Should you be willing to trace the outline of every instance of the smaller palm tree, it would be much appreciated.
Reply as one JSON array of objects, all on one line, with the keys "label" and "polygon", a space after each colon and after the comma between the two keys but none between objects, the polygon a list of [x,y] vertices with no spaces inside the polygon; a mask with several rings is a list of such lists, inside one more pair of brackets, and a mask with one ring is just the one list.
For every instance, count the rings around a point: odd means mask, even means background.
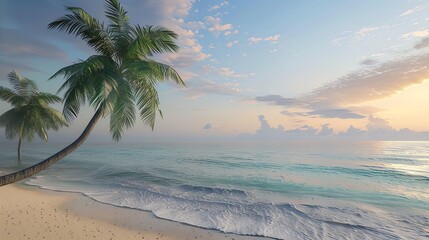
[{"label": "smaller palm tree", "polygon": [[0,127],[4,127],[6,138],[11,140],[18,137],[18,160],[21,160],[21,147],[23,138],[30,142],[37,135],[43,140],[48,141],[48,137],[47,130],[51,129],[56,130],[63,126],[67,126],[64,116],[60,112],[49,106],[49,104],[57,103],[61,102],[61,98],[55,95],[49,93],[39,92],[38,88],[34,81],[20,76],[18,73],[13,71],[8,74],[9,81],[13,88],[13,89],[2,87],[0,87],[0,99],[9,103],[10,103],[13,108],[7,111],[0,116]]}]

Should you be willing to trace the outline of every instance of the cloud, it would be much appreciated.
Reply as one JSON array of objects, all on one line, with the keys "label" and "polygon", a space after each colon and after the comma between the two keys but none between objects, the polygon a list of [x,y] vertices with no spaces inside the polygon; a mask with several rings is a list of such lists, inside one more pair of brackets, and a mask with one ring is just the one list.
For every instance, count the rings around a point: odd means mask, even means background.
[{"label": "cloud", "polygon": [[357,42],[362,40],[367,37],[372,35],[375,31],[383,29],[389,28],[392,26],[366,26],[354,31],[344,31],[341,35],[341,36],[331,40],[331,44],[335,46],[340,46],[344,43],[347,42],[345,43]]},{"label": "cloud", "polygon": [[321,103],[325,105],[344,105],[361,103],[367,101],[388,97],[398,92],[411,85],[420,83],[429,77],[429,70],[428,66],[429,58],[429,53],[392,60],[375,66],[371,69],[362,69],[348,74],[335,81],[315,90],[311,93],[303,97],[303,100]]},{"label": "cloud", "polygon": [[348,129],[344,132],[339,133],[340,136],[357,137],[360,136],[365,133],[365,131],[354,127],[353,125],[350,125]]},{"label": "cloud", "polygon": [[13,57],[30,58],[39,58],[41,57],[51,59],[59,60],[64,62],[68,60],[67,54],[56,46],[45,41],[42,41],[36,38],[30,37],[20,31],[8,29],[1,29],[0,44],[0,56],[9,58]]},{"label": "cloud", "polygon": [[367,116],[355,113],[349,109],[324,109],[320,110],[310,111],[304,112],[306,111],[296,112],[292,112],[285,110],[281,112],[281,114],[292,117],[294,116],[311,117],[331,118],[346,119],[361,119],[366,117]]},{"label": "cloud", "polygon": [[379,27],[364,27],[358,30],[354,33],[355,40],[357,41],[363,38],[368,35],[372,32],[379,29]]},{"label": "cloud", "polygon": [[187,83],[187,87],[178,90],[185,92],[188,99],[195,99],[202,96],[207,94],[220,95],[237,95],[242,93],[245,89],[240,88],[238,83],[234,82],[230,82],[220,83],[206,79],[204,80],[198,79],[200,80],[191,80]]},{"label": "cloud", "polygon": [[425,8],[422,6],[417,6],[413,8],[407,10],[401,14],[399,15],[402,17],[413,14],[416,12],[423,10]]},{"label": "cloud", "polygon": [[215,67],[211,65],[207,64],[203,66],[203,71],[205,71],[207,73],[216,73],[216,74],[224,77],[240,79],[246,78],[256,75],[253,73],[246,74],[242,73],[237,73],[233,70],[229,68],[225,67]]},{"label": "cloud", "polygon": [[204,130],[208,130],[212,129],[212,125],[209,123],[208,123],[204,125],[203,128]]},{"label": "cloud", "polygon": [[285,110],[281,111],[280,113],[286,116],[294,117],[295,116],[307,116],[309,115],[305,112],[292,112]]},{"label": "cloud", "polygon": [[234,29],[232,24],[221,24],[221,19],[218,17],[216,18],[212,16],[207,16],[206,19],[211,26],[208,30],[217,34],[220,32],[224,32],[225,31]]},{"label": "cloud", "polygon": [[424,37],[429,36],[429,31],[428,29],[424,29],[424,30],[415,31],[407,33],[402,35],[401,38],[405,38],[406,39],[412,37]]},{"label": "cloud", "polygon": [[300,100],[296,98],[286,98],[280,95],[268,95],[264,96],[259,96],[255,97],[255,100],[261,102],[265,102],[269,104],[281,106],[303,106],[304,104],[305,103],[300,104]]},{"label": "cloud", "polygon": [[281,124],[276,128],[271,126],[266,119],[264,115],[259,115],[258,119],[260,123],[260,127],[256,130],[254,134],[245,134],[240,136],[241,138],[260,139],[289,139],[293,140],[300,139],[319,139],[323,140],[327,138],[334,139],[363,140],[429,140],[429,132],[419,132],[408,129],[404,129],[396,130],[391,127],[386,120],[371,116],[368,117],[368,124],[366,125],[367,129],[359,129],[350,125],[348,129],[344,132],[335,133],[328,123],[320,125],[320,129],[307,125],[292,129],[285,129]]},{"label": "cloud", "polygon": [[414,46],[415,49],[419,49],[428,48],[429,46],[429,37],[425,37],[427,38],[423,38],[419,43]]},{"label": "cloud", "polygon": [[234,31],[225,31],[224,34],[226,36],[228,36],[232,34],[236,34],[240,31],[236,30],[232,30]]},{"label": "cloud", "polygon": [[332,117],[343,118],[361,118],[375,109],[361,109],[353,107],[354,105],[391,96],[409,86],[420,83],[424,80],[429,78],[429,53],[400,58],[385,62],[369,68],[365,68],[350,73],[344,76],[340,77],[335,81],[325,85],[299,97],[293,98],[286,98],[279,95],[270,95],[254,97],[257,102],[264,102],[272,105],[283,106],[286,110],[299,108],[304,110],[299,113],[303,115],[315,115],[328,118]]},{"label": "cloud", "polygon": [[221,7],[219,5],[215,5],[213,6],[208,10],[209,12],[215,10],[219,9]]},{"label": "cloud", "polygon": [[354,113],[348,109],[324,109],[322,110],[311,111],[307,113],[307,114],[311,116],[318,116],[324,118],[330,118],[349,119],[361,119],[366,117],[366,116],[355,113]]},{"label": "cloud", "polygon": [[224,1],[218,5],[214,5],[210,8],[209,9],[208,11],[210,12],[216,10],[220,9],[221,7],[229,5],[228,1]]},{"label": "cloud", "polygon": [[289,130],[285,130],[283,126],[281,125],[280,125],[276,128],[270,126],[264,115],[259,115],[258,117],[260,124],[260,128],[256,130],[256,132],[253,136],[253,137],[262,138],[274,138],[297,137],[306,137],[313,136],[317,133],[317,129],[307,125],[303,125],[302,127],[294,129]]},{"label": "cloud", "polygon": [[236,40],[229,42],[226,44],[226,47],[230,48],[231,47],[236,44],[238,44],[238,41]]},{"label": "cloud", "polygon": [[195,30],[197,30],[205,28],[205,26],[204,22],[198,21],[189,21],[191,22],[187,22],[185,25],[188,29]]},{"label": "cloud", "polygon": [[4,61],[0,60],[0,79],[6,79],[7,74],[11,71],[13,70],[19,72],[25,72],[23,71],[29,72],[27,71],[33,72],[37,72],[41,73],[41,71],[30,66],[24,64],[13,62]]},{"label": "cloud", "polygon": [[334,133],[333,127],[332,129],[330,126],[330,124],[322,124],[321,127],[319,134],[321,136],[326,136],[333,135]]},{"label": "cloud", "polygon": [[359,63],[362,65],[364,65],[368,66],[375,65],[377,62],[379,62],[373,59],[366,59],[362,61]]},{"label": "cloud", "polygon": [[251,45],[259,43],[262,41],[266,41],[274,43],[277,43],[281,36],[278,34],[276,35],[274,35],[263,38],[261,37],[255,37],[253,36],[249,38],[248,39],[249,44]]},{"label": "cloud", "polygon": [[390,126],[386,120],[372,116],[371,114],[368,119],[368,123],[366,126],[368,131],[371,132],[390,132],[395,130]]},{"label": "cloud", "polygon": [[344,37],[338,37],[340,38],[336,38],[332,40],[331,39],[331,44],[335,46],[341,46],[343,42],[344,41],[348,38]]}]

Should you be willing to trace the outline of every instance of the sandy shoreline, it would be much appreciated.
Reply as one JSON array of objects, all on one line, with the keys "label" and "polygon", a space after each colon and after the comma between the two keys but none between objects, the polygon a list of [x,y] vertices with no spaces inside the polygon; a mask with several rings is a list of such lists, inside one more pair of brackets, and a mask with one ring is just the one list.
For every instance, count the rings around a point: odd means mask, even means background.
[{"label": "sandy shoreline", "polygon": [[117,207],[97,202],[80,194],[74,193],[50,191],[20,184],[0,187],[0,233],[1,239],[7,240],[30,239],[50,239],[54,240],[65,239],[149,239],[157,240],[182,239],[237,239],[268,239],[256,237],[227,234],[217,231],[204,229],[157,218],[148,212]]}]

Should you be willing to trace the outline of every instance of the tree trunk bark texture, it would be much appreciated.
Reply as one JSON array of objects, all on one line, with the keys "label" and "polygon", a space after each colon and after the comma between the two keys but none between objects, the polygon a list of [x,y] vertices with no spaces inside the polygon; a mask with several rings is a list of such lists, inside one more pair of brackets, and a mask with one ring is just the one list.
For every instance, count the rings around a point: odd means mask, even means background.
[{"label": "tree trunk bark texture", "polygon": [[17,153],[18,151],[18,161],[21,161],[21,152],[22,140],[20,137],[19,139]]}]

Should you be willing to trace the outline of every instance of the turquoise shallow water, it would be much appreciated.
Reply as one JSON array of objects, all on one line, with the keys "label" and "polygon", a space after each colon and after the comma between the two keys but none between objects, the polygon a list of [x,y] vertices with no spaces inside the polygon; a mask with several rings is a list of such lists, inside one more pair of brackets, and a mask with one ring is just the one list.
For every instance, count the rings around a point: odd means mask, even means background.
[{"label": "turquoise shallow water", "polygon": [[[88,143],[48,170],[25,182],[48,189],[80,192],[99,201],[119,206],[151,211],[159,217],[226,232],[264,236],[282,239],[429,239],[429,142],[289,142],[176,143],[151,144],[145,143],[118,143],[100,144]],[[24,167],[40,160],[59,149],[64,145],[35,143],[25,146],[23,163],[17,164],[15,154],[15,144],[1,144],[0,151],[0,169],[3,173]]]}]

